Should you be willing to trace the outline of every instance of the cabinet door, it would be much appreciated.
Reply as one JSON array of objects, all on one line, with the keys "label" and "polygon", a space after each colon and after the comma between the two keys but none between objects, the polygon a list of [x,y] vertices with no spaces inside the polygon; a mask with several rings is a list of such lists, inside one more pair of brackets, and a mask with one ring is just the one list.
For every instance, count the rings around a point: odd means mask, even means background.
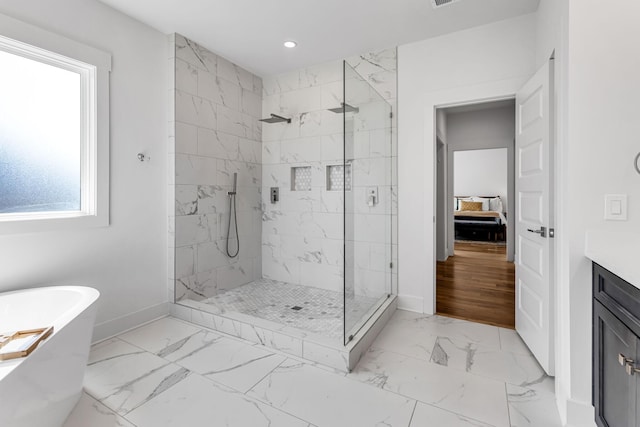
[{"label": "cabinet door", "polygon": [[619,362],[619,355],[632,359],[634,365],[640,362],[635,360],[638,348],[638,338],[619,320],[598,302],[594,302],[594,403],[596,410],[596,420],[598,425],[602,427],[636,427],[636,379],[638,375],[629,375],[626,370]]}]

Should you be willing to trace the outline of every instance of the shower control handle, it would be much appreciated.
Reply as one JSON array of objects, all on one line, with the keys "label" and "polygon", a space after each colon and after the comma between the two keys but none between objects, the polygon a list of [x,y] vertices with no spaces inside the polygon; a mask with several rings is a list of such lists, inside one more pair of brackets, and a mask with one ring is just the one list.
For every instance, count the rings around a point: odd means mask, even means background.
[{"label": "shower control handle", "polygon": [[279,200],[279,187],[271,187],[270,192],[270,199],[272,204],[274,204],[278,202]]}]

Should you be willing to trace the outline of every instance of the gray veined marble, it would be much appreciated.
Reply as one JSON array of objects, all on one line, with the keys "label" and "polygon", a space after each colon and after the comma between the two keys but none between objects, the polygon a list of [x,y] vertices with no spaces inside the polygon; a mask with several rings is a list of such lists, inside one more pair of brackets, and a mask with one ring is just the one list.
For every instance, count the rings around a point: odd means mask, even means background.
[{"label": "gray veined marble", "polygon": [[[132,427],[198,426],[203,425],[309,427],[316,426],[353,427],[378,425],[400,427],[561,427],[553,390],[523,387],[469,372],[460,364],[466,346],[450,346],[462,338],[478,347],[471,370],[483,360],[478,355],[492,343],[490,331],[499,332],[497,327],[477,328],[471,323],[398,311],[354,371],[349,374],[297,359],[289,359],[262,346],[268,340],[285,347],[293,343],[290,337],[216,315],[201,313],[194,317],[205,323],[247,338],[252,342],[225,336],[173,318],[164,318],[93,346],[85,380],[86,393],[63,427]],[[451,356],[447,367],[434,362],[436,357],[420,358],[407,355],[435,331],[441,334],[430,341],[432,349],[437,339],[444,352]],[[510,331],[505,331],[505,340],[491,350],[525,355]],[[316,358],[340,356],[320,353],[322,345],[311,346]],[[394,335],[401,337],[390,350],[383,349]]]},{"label": "gray veined marble", "polygon": [[[174,117],[169,118],[176,130],[171,137],[176,153],[172,159],[173,173],[170,179],[170,194],[174,195],[175,228],[170,238],[177,248],[190,248],[191,252],[184,250],[176,251],[169,276],[175,279],[174,287],[175,301],[200,300],[208,298],[223,290],[247,283],[261,275],[261,254],[259,248],[261,225],[252,218],[261,205],[262,128],[257,119],[262,116],[261,79],[177,33],[174,44],[175,87],[172,87]],[[240,259],[229,260],[218,251],[228,234],[226,226],[229,216],[229,193],[233,174],[238,173],[237,207],[241,246]]]},{"label": "gray veined marble", "polygon": [[85,389],[89,394],[114,411],[120,414],[125,414],[148,401],[177,383],[188,375],[189,371],[122,341],[118,339],[112,339],[95,347],[91,354],[85,377]]},{"label": "gray veined marble", "polygon": [[535,427],[539,426],[552,427],[560,427],[562,424],[557,410],[555,407],[555,396],[553,393],[543,392],[507,384],[507,393],[511,418],[511,427]]},{"label": "gray veined marble", "polygon": [[83,393],[77,405],[66,421],[63,427],[85,427],[89,425],[92,427],[136,427],[87,394]]}]

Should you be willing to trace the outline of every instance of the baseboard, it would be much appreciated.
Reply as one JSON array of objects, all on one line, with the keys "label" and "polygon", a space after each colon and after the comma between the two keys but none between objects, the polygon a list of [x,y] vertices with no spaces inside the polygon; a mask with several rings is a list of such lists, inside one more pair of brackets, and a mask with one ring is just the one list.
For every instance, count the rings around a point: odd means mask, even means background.
[{"label": "baseboard", "polygon": [[580,402],[575,400],[570,399],[566,401],[567,415],[567,427],[596,427],[595,418],[595,411],[593,406],[589,403]]},{"label": "baseboard", "polygon": [[95,343],[117,335],[123,332],[169,314],[169,304],[166,302],[145,308],[141,310],[110,320],[95,325],[93,333],[93,342]]},{"label": "baseboard", "polygon": [[398,309],[420,313],[422,314],[424,311],[424,305],[423,298],[419,297],[404,295],[398,295]]}]

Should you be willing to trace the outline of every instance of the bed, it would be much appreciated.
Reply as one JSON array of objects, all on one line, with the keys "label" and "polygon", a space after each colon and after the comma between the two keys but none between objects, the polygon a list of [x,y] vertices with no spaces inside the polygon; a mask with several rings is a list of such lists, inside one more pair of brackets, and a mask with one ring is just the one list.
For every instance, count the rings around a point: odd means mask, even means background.
[{"label": "bed", "polygon": [[467,240],[492,241],[496,242],[505,240],[506,217],[503,211],[502,202],[499,196],[457,196],[454,200],[455,211],[454,212],[454,222],[455,238],[458,240]]}]

